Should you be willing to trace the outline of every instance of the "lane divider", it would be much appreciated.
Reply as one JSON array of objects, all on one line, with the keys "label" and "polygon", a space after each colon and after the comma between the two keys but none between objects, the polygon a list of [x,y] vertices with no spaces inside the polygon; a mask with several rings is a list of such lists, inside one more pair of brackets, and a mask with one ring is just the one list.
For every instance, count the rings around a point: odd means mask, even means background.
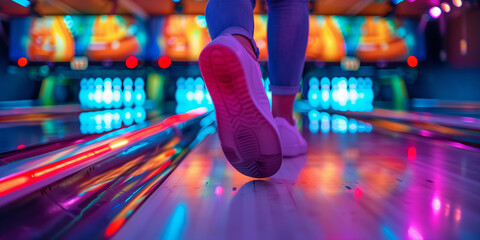
[{"label": "lane divider", "polygon": [[93,159],[104,156],[130,144],[133,144],[142,139],[152,136],[157,133],[173,126],[204,114],[208,111],[204,108],[199,108],[186,113],[172,116],[157,124],[131,133],[126,136],[119,136],[114,140],[95,148],[40,167],[35,169],[19,173],[12,174],[0,179],[0,197],[4,196],[44,180],[65,171],[86,163]]}]

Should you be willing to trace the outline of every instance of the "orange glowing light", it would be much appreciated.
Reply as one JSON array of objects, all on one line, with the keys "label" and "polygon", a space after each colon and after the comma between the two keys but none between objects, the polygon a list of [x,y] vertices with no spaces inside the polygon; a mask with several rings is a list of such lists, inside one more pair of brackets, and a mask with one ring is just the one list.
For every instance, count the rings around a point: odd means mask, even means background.
[{"label": "orange glowing light", "polygon": [[463,4],[462,0],[454,0],[452,1],[455,6],[457,7],[461,7]]},{"label": "orange glowing light", "polygon": [[127,144],[128,144],[128,140],[124,139],[123,140],[119,140],[114,142],[109,145],[111,149],[115,149],[123,146]]},{"label": "orange glowing light", "polygon": [[441,4],[441,7],[444,12],[449,13],[451,10],[451,8],[449,4],[445,2]]},{"label": "orange glowing light", "polygon": [[468,48],[467,41],[465,39],[461,39],[460,42],[460,50],[462,55],[465,56],[467,54]]},{"label": "orange glowing light", "polygon": [[125,222],[125,218],[121,218],[112,222],[107,228],[104,235],[106,236],[104,237],[109,237],[113,236],[124,223]]},{"label": "orange glowing light", "polygon": [[28,61],[25,57],[20,57],[22,58],[19,58],[17,62],[18,64],[18,66],[23,67],[27,65]]},{"label": "orange glowing light", "polygon": [[457,222],[461,220],[462,216],[462,214],[461,209],[457,208],[455,210],[455,221],[457,221]]},{"label": "orange glowing light", "polygon": [[407,60],[407,64],[411,67],[413,68],[417,66],[418,64],[418,59],[414,56],[409,56]]},{"label": "orange glowing light", "polygon": [[28,180],[28,178],[24,177],[17,177],[12,179],[11,179],[4,182],[0,182],[0,193],[2,193],[10,189],[14,188],[23,184],[27,182]]}]

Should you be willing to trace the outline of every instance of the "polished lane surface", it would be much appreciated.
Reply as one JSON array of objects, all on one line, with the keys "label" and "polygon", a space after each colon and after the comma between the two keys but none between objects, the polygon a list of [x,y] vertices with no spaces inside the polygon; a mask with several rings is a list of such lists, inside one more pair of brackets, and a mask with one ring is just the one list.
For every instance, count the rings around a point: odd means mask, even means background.
[{"label": "polished lane surface", "polygon": [[218,136],[211,136],[192,152],[173,173],[119,231],[113,237],[117,239],[131,239],[140,237],[144,239],[416,239],[478,239],[480,235],[480,191],[480,152],[471,149],[467,150],[439,140],[376,130],[371,133],[313,133],[303,130],[310,145],[307,156],[285,160],[279,173],[268,179],[253,179],[236,172],[226,161],[219,147]]}]

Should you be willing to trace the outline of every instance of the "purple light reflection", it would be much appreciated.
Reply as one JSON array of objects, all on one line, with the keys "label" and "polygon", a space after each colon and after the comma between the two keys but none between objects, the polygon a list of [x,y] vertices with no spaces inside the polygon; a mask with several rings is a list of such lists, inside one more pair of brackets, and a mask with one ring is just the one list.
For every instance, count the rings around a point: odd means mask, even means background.
[{"label": "purple light reflection", "polygon": [[416,240],[422,240],[424,239],[422,235],[412,226],[410,226],[408,230],[408,233],[409,239]]},{"label": "purple light reflection", "polygon": [[432,135],[433,134],[429,131],[425,130],[420,130],[419,133],[421,136],[427,137],[431,137]]},{"label": "purple light reflection", "polygon": [[222,186],[217,186],[215,189],[215,194],[219,196],[223,194],[224,190]]},{"label": "purple light reflection", "polygon": [[432,200],[432,208],[435,214],[438,214],[441,208],[441,202],[439,198],[438,197],[434,197]]},{"label": "purple light reflection", "polygon": [[474,118],[467,117],[463,117],[461,118],[463,122],[470,123],[475,123],[476,121],[476,119]]},{"label": "purple light reflection", "polygon": [[448,142],[448,144],[454,147],[460,148],[463,149],[473,151],[477,151],[478,153],[478,149],[458,142]]}]

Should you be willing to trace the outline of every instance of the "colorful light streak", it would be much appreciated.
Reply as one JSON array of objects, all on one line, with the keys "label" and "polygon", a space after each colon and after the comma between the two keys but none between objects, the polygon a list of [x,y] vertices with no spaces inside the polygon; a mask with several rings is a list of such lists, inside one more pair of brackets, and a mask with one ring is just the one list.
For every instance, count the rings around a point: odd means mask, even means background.
[{"label": "colorful light streak", "polygon": [[130,143],[134,143],[140,139],[144,139],[175,125],[206,113],[206,109],[197,109],[186,113],[169,117],[160,123],[137,131],[119,139],[84,152],[66,158],[40,167],[29,171],[12,174],[1,179],[0,180],[0,198],[6,195],[37,183],[62,172],[73,169],[73,168],[89,162],[94,159],[105,155],[113,151]]},{"label": "colorful light streak", "polygon": [[[141,199],[145,198],[150,191],[160,182],[158,181],[166,175],[161,174],[149,182],[148,185],[142,187],[135,191],[135,192],[125,201],[129,203],[124,207],[122,211],[118,213],[114,219],[107,228],[104,234],[107,237],[113,236],[120,228],[124,224],[125,220],[133,211],[135,209],[142,203]],[[160,167],[159,169],[165,170],[172,162],[172,160],[169,160]]]}]

